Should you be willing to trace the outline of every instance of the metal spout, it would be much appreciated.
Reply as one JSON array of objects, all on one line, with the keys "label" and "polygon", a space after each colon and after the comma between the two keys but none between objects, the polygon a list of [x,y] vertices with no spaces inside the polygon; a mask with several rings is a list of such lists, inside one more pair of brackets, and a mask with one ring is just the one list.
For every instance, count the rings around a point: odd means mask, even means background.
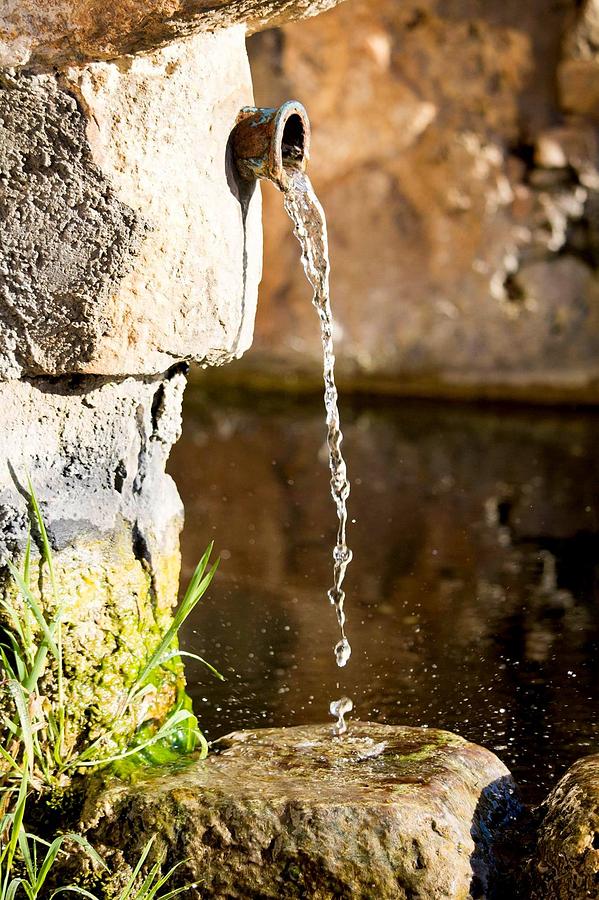
[{"label": "metal spout", "polygon": [[289,180],[288,169],[304,171],[309,157],[311,131],[308,116],[302,104],[296,101],[288,101],[277,108],[265,108],[245,107],[241,110],[231,137],[233,153],[240,176],[249,182],[259,178],[271,180],[282,192],[287,189]]}]

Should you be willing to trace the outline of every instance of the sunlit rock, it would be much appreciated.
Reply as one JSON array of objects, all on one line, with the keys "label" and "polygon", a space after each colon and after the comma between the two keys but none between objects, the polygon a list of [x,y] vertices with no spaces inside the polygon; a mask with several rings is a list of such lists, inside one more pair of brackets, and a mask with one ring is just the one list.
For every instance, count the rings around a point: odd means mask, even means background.
[{"label": "sunlit rock", "polygon": [[199,880],[201,897],[258,898],[389,898],[410,897],[416,900],[481,898],[493,896],[501,877],[498,845],[520,813],[514,783],[507,769],[492,753],[444,731],[353,723],[345,737],[333,739],[330,726],[238,732],[218,742],[216,754],[175,774],[140,781],[133,785],[115,785],[87,801],[82,824],[88,837],[119,872],[116,881],[121,882],[150,834],[158,833],[156,852],[167,852],[167,861],[185,860],[177,876],[179,884]]},{"label": "sunlit rock", "polygon": [[599,874],[599,755],[592,755],[577,761],[562,778],[540,808],[541,820],[538,832],[535,852],[529,868],[529,874],[532,900],[580,900],[585,897],[594,897],[598,896]]},{"label": "sunlit rock", "polygon": [[37,0],[9,0],[0,12],[0,66],[49,67],[115,57],[150,50],[199,31],[209,31],[240,24],[252,31],[294,19],[312,16],[333,6],[342,0],[215,0],[118,0],[110,5],[100,0],[52,0],[42,3]]},{"label": "sunlit rock", "polygon": [[240,107],[253,99],[242,26],[212,34],[202,34],[150,54],[46,74],[0,73],[0,171],[2,178],[3,237],[0,252],[0,378],[79,372],[114,376],[163,372],[180,359],[195,359],[207,364],[224,363],[250,346],[261,261],[260,193],[238,184],[228,149],[229,135]]}]

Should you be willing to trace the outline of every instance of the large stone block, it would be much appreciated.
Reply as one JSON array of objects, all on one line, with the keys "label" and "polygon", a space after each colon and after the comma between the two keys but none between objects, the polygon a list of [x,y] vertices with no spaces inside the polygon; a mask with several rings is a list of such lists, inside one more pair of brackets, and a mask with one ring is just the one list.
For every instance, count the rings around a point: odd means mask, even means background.
[{"label": "large stone block", "polygon": [[511,896],[509,883],[503,879],[498,848],[521,811],[510,773],[492,753],[444,731],[354,722],[343,738],[332,738],[330,725],[238,732],[218,742],[216,754],[175,774],[143,779],[134,785],[114,784],[98,796],[91,792],[80,826],[117,872],[108,892],[126,881],[131,864],[151,833],[157,834],[156,853],[165,853],[164,866],[184,860],[177,876],[180,883],[199,882],[197,895],[206,898],[288,898],[386,900],[461,900]]},{"label": "large stone block", "polygon": [[[584,47],[575,59],[566,39],[578,15],[575,0],[550,6],[541,0],[523,5],[519,0],[449,3],[433,0],[415,6],[390,0],[355,0],[310,21],[255,35],[248,43],[258,104],[273,104],[295,94],[309,111],[313,132],[310,173],[329,220],[337,360],[340,377],[358,387],[425,393],[595,397],[599,370],[599,304],[597,218],[599,178],[595,128],[599,79],[591,27],[595,3],[586,3]],[[275,381],[292,374],[302,381],[320,378],[321,354],[318,331],[293,236],[276,190],[265,191],[265,265],[253,352],[223,376]],[[574,82],[566,89],[566,60],[584,69],[594,88],[584,95]],[[564,107],[594,113],[585,119],[564,117]]]},{"label": "large stone block", "polygon": [[244,41],[245,29],[240,26],[210,34],[201,34],[148,54],[44,74],[0,72],[0,193],[3,227],[0,254],[0,378],[81,373],[117,376],[165,371],[182,358],[218,365],[243,352],[251,342],[257,287],[261,270],[260,192],[239,183],[227,143],[239,109],[253,99]]},{"label": "large stone block", "polygon": [[[67,750],[108,730],[116,743],[129,740],[136,727],[148,719],[162,719],[182,685],[179,672],[165,672],[134,708],[121,708],[130,683],[169,626],[179,587],[179,533],[182,523],[182,508],[173,480],[164,473],[168,453],[179,434],[184,375],[175,371],[165,377],[124,379],[117,382],[94,378],[6,382],[0,385],[3,426],[0,432],[0,564],[21,562],[29,531],[34,542],[32,587],[49,622],[55,614],[57,602],[61,608],[68,709]],[[52,549],[58,595],[53,592],[47,567],[38,568],[41,550],[40,535],[31,508],[28,472],[41,507]],[[13,581],[4,568],[0,585],[2,600],[11,597],[20,603]],[[55,697],[55,666],[48,665],[43,689],[50,698]]]}]

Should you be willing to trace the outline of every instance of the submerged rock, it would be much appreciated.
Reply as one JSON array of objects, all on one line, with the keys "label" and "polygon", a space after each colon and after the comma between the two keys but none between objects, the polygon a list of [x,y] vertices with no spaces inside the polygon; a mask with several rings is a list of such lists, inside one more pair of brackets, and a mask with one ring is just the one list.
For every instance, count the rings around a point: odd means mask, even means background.
[{"label": "submerged rock", "polygon": [[599,896],[599,753],[577,761],[562,778],[539,809],[542,816],[538,831],[536,849],[529,868],[531,887],[531,900],[579,900],[586,897],[595,898]]},{"label": "submerged rock", "polygon": [[[497,890],[500,840],[521,812],[513,780],[505,766],[490,752],[447,732],[420,728],[354,723],[342,738],[333,738],[329,725],[237,732],[219,741],[216,754],[177,773],[145,779],[133,785],[116,784],[87,801],[82,824],[87,836],[124,880],[151,834],[158,834],[154,850],[165,854],[164,869],[185,859],[177,875],[179,883],[200,882],[199,895],[203,898],[408,898],[416,899],[506,897]],[[109,895],[118,885],[106,885]]]}]

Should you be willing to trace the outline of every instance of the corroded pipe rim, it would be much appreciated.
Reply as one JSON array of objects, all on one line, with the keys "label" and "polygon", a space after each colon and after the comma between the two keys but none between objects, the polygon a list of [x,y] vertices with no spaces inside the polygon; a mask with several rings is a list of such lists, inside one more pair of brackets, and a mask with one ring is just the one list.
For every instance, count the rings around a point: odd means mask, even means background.
[{"label": "corroded pipe rim", "polygon": [[[291,99],[277,108],[265,108],[245,107],[241,110],[232,134],[233,151],[238,169],[242,177],[249,181],[258,178],[272,180],[282,191],[286,190],[289,180],[287,167],[304,171],[309,157],[311,130],[308,116],[303,104]],[[298,119],[299,129],[290,130],[295,118]],[[287,157],[284,148],[288,150]]]}]

